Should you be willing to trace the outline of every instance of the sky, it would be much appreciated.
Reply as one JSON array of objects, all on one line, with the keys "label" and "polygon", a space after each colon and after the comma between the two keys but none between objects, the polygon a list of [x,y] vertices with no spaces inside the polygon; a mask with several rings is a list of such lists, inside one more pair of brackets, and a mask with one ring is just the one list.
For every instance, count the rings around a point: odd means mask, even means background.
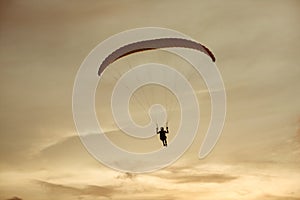
[{"label": "sky", "polygon": [[[300,200],[300,59],[299,55],[300,49],[300,2],[296,0],[239,1],[235,0],[221,1],[139,0],[99,1],[94,0],[84,1],[4,1],[0,2],[0,146],[0,200],[25,200],[80,199],[84,200],[97,199],[151,199],[166,200],[170,199],[245,200]],[[218,143],[207,158],[199,160],[198,155],[199,148],[208,127],[210,116],[210,99],[201,77],[191,77],[190,81],[195,88],[201,110],[201,120],[197,136],[191,146],[180,159],[171,165],[155,172],[140,174],[124,173],[108,168],[96,160],[89,154],[80,141],[73,121],[72,110],[72,92],[76,73],[84,59],[95,46],[112,35],[129,29],[150,26],[169,28],[179,31],[206,45],[213,52],[217,59],[216,63],[223,78],[227,96],[227,114],[224,128]],[[131,151],[144,152],[161,148],[159,138],[151,138],[144,143],[126,136],[119,131],[113,121],[109,105],[111,90],[115,81],[107,75],[102,85],[97,88],[96,101],[97,114],[110,139],[121,147]],[[154,61],[181,66],[186,64],[181,60],[164,52],[155,51],[131,56],[115,64],[111,69],[127,65],[131,67],[140,62]],[[149,99],[150,103],[158,101],[156,97],[150,98],[153,92],[158,94],[167,93],[161,88],[148,86],[137,92],[136,99],[132,99],[132,111],[135,120],[146,119],[141,107],[148,106],[145,99]],[[176,117],[170,124],[170,130],[176,130],[178,121]],[[194,72],[188,70],[183,72],[188,75]],[[168,93],[170,101],[174,101],[173,97]],[[175,136],[170,133],[169,141]],[[136,102],[142,100],[142,106]]]}]

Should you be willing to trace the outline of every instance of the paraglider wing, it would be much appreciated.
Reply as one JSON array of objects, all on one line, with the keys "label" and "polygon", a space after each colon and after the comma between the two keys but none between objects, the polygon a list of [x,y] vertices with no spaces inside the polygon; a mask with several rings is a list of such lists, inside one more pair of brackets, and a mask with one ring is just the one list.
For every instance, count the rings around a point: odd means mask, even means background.
[{"label": "paraglider wing", "polygon": [[108,65],[119,59],[123,57],[134,53],[137,52],[162,48],[179,47],[185,48],[189,48],[201,51],[207,55],[211,58],[214,63],[216,60],[212,52],[207,48],[201,44],[197,42],[191,40],[179,38],[160,38],[158,39],[154,39],[141,41],[129,44],[121,47],[113,52],[108,56],[107,56],[101,64],[98,71],[98,75],[101,76],[102,73]]}]

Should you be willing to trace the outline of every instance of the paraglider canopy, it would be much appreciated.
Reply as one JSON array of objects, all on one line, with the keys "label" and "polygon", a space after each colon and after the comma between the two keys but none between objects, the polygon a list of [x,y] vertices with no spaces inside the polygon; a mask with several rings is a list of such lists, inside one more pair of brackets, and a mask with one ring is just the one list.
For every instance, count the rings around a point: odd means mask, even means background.
[{"label": "paraglider canopy", "polygon": [[99,67],[98,74],[100,76],[107,66],[119,59],[130,54],[137,52],[162,48],[177,47],[188,48],[197,50],[202,52],[209,56],[212,60],[214,62],[216,61],[215,57],[211,51],[203,45],[197,42],[191,40],[179,38],[161,38],[157,39],[145,40],[133,43],[123,46],[116,50],[106,57]]}]

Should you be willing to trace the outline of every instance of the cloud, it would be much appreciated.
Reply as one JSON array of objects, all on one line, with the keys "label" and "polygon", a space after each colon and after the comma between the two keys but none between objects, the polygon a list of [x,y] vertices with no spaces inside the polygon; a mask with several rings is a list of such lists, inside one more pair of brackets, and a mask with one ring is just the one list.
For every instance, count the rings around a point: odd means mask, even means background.
[{"label": "cloud", "polygon": [[205,183],[223,183],[231,181],[238,178],[235,176],[231,176],[223,174],[205,174],[203,175],[189,175],[177,176],[176,178],[176,182],[179,183],[196,183],[200,182]]},{"label": "cloud", "polygon": [[121,175],[119,175],[115,178],[120,179],[126,179],[124,180],[128,179],[132,180],[138,175],[131,173],[128,172],[124,173]]},{"label": "cloud", "polygon": [[34,156],[32,160],[38,166],[43,166],[43,168],[48,169],[59,168],[69,166],[73,168],[87,166],[95,166],[97,163],[93,157],[89,154],[80,141],[79,136],[68,136],[70,137],[65,137],[56,141],[54,141],[50,144],[44,145]]},{"label": "cloud", "polygon": [[[123,179],[124,183],[119,185],[120,186],[114,185],[107,185],[103,186],[95,185],[83,185],[79,186],[79,185],[74,186],[74,185],[61,184],[53,183],[41,180],[35,180],[34,182],[38,185],[45,190],[49,192],[53,195],[63,195],[66,197],[72,197],[74,196],[79,197],[96,199],[100,197],[104,198],[115,199],[143,199],[147,200],[154,199],[164,200],[177,199],[173,194],[169,194],[174,191],[166,189],[158,188],[148,185],[147,187],[138,181],[130,181],[129,183],[127,178]],[[125,176],[131,177],[131,174],[125,174]]]},{"label": "cloud", "polygon": [[16,197],[17,196],[13,197],[6,200],[22,200],[22,198]]},{"label": "cloud", "polygon": [[107,197],[111,197],[115,191],[116,191],[114,186],[104,186],[90,185],[86,185],[82,187],[76,187],[67,185],[51,183],[49,182],[38,180],[35,181],[35,182],[42,187],[43,187],[50,190],[55,193],[61,194],[80,195],[99,196]]},{"label": "cloud", "polygon": [[267,200],[300,200],[300,196],[297,197],[293,196],[285,196],[273,195],[268,194],[264,195],[256,199],[258,200],[262,199]]},{"label": "cloud", "polygon": [[[46,145],[35,155],[34,160],[41,161],[46,168],[50,168],[52,166],[59,166],[57,167],[69,165],[73,167],[80,166],[95,166],[99,167],[99,162],[95,159],[93,157],[87,150],[82,143],[78,135],[71,136],[65,137]],[[92,137],[96,134],[90,134],[85,137]],[[114,133],[115,131],[108,132],[108,134]]]},{"label": "cloud", "polygon": [[231,181],[239,178],[239,176],[222,173],[216,173],[215,171],[211,172],[199,172],[199,170],[197,167],[171,166],[173,167],[166,168],[164,172],[155,174],[154,175],[167,180],[170,180],[176,183],[223,183]]},{"label": "cloud", "polygon": [[300,144],[300,117],[298,118],[297,127],[296,139]]},{"label": "cloud", "polygon": [[156,195],[158,196],[143,197],[140,199],[147,200],[154,200],[152,199],[161,200],[174,200],[179,199],[175,196],[171,195]]}]

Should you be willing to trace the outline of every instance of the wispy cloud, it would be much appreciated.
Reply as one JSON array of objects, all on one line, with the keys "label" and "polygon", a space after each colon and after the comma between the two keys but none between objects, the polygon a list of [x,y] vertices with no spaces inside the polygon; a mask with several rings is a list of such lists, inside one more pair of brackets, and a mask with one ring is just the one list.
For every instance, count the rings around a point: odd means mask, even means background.
[{"label": "wispy cloud", "polygon": [[87,185],[79,187],[72,186],[68,185],[59,184],[47,182],[46,181],[36,180],[35,183],[45,188],[50,190],[55,193],[66,193],[72,195],[81,195],[98,196],[111,197],[115,191],[116,191],[115,186],[103,186],[91,185]]},{"label": "wispy cloud", "polygon": [[273,195],[268,194],[261,196],[256,199],[258,200],[262,200],[260,199],[269,200],[300,200],[300,196],[296,197],[296,196],[289,195],[291,196],[286,195],[288,196]]},{"label": "wispy cloud", "polygon": [[6,200],[22,200],[22,198],[16,197],[17,196],[13,197]]},{"label": "wispy cloud", "polygon": [[223,183],[237,179],[239,177],[222,174],[204,174],[202,175],[190,175],[178,176],[173,180],[178,183]]},{"label": "wispy cloud", "polygon": [[163,179],[171,181],[175,183],[223,183],[231,181],[239,178],[239,176],[237,175],[230,174],[230,172],[217,172],[219,173],[213,172],[201,171],[196,167],[173,166],[168,168],[164,169],[164,173],[159,173],[153,174]]}]

